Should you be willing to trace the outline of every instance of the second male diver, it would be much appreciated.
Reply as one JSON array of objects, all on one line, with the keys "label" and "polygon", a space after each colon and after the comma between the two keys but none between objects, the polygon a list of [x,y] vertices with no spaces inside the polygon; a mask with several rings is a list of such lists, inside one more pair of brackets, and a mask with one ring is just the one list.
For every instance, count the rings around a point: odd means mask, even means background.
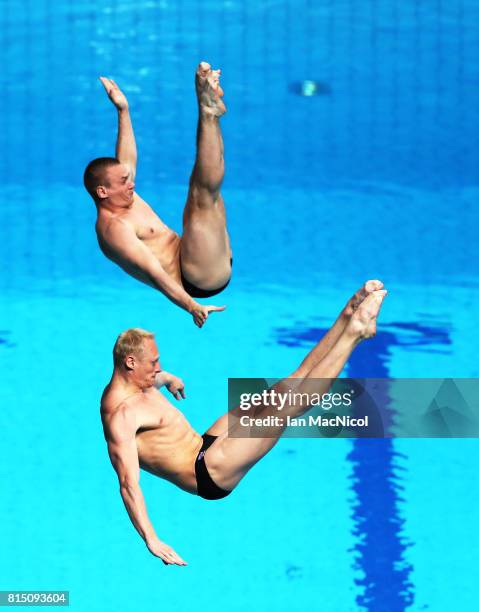
[{"label": "second male diver", "polygon": [[[229,419],[240,409],[235,409],[220,416],[202,436],[193,429],[183,414],[167,400],[156,388],[166,385],[171,394],[178,399],[184,396],[184,385],[182,380],[162,370],[159,361],[159,351],[152,333],[134,327],[120,334],[115,344],[113,374],[103,393],[101,401],[101,416],[110,459],[118,476],[120,493],[131,521],[152,554],[160,558],[166,564],[187,565],[171,546],[160,540],[149,518],[140,483],[140,468],[171,482],[189,493],[211,500],[222,499],[232,492],[250,469],[275,446],[285,429],[285,423],[273,423],[268,429],[268,437],[240,436],[241,428],[239,419]],[[355,347],[376,333],[376,320],[386,293],[380,281],[372,280],[364,284],[347,303],[330,329],[288,378],[275,384],[273,388],[279,392],[287,392],[293,386],[298,395],[321,391],[320,395],[327,392],[334,378],[338,376]],[[301,401],[284,406],[281,414],[296,418],[306,413],[310,406]],[[268,418],[278,414],[275,408],[264,402],[254,410],[255,417]]]},{"label": "second male diver", "polygon": [[232,258],[223,199],[220,190],[224,174],[223,144],[219,120],[226,110],[222,100],[223,92],[219,84],[220,70],[212,70],[209,64],[201,62],[196,73],[196,88],[199,110],[196,159],[190,180],[189,190],[183,216],[183,235],[181,236],[165,225],[148,204],[134,192],[137,156],[136,144],[126,97],[113,80],[101,77],[105,90],[118,112],[118,133],[115,158],[106,157],[95,159],[88,164],[84,174],[84,185],[95,202],[98,212],[96,227],[99,245],[104,254],[132,276],[160,291],[173,302],[191,314],[196,325],[202,327],[211,312],[224,310],[224,306],[202,305],[194,298],[208,298],[220,292],[228,285],[231,275]]}]

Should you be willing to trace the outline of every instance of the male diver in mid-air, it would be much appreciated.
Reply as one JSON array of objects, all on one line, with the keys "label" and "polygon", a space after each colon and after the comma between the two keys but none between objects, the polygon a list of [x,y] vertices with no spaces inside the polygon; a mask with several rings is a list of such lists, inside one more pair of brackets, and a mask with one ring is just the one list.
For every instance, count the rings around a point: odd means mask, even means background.
[{"label": "male diver in mid-air", "polygon": [[[268,426],[268,437],[233,437],[238,424],[224,413],[202,437],[189,424],[182,413],[171,404],[156,388],[165,385],[177,400],[184,396],[184,386],[182,380],[160,369],[158,349],[152,333],[137,329],[130,329],[119,335],[113,351],[114,367],[112,378],[103,393],[101,404],[101,416],[111,462],[118,475],[121,495],[130,519],[152,554],[160,558],[166,564],[186,565],[185,561],[168,545],[159,539],[149,519],[139,481],[141,468],[169,481],[188,492],[209,499],[219,499],[227,496],[235,488],[251,467],[261,459],[275,445],[285,428],[282,424]],[[295,372],[272,387],[280,392],[293,383],[295,393],[308,393],[311,388],[326,393],[333,379],[339,375],[351,353],[360,342],[376,333],[376,319],[386,292],[381,281],[368,281],[347,303],[332,327],[306,357]],[[284,408],[282,414],[295,418],[305,413],[310,405],[292,402]],[[264,403],[255,409],[255,417],[267,417],[278,413],[270,406]]]},{"label": "male diver in mid-air", "polygon": [[137,156],[137,152],[127,99],[113,80],[101,76],[101,81],[110,99],[118,111],[118,132],[115,158],[98,158],[89,163],[84,174],[84,185],[96,203],[98,213],[96,227],[99,245],[104,254],[135,278],[162,292],[173,302],[191,314],[196,325],[202,327],[211,312],[222,311],[225,307],[199,304],[194,298],[208,298],[222,291],[228,284],[231,276],[232,258],[223,199],[220,190],[224,174],[223,144],[219,120],[226,110],[222,99],[223,91],[219,83],[220,70],[212,70],[209,64],[201,62],[196,73],[196,90],[199,109],[196,158],[189,184],[189,190],[183,216],[183,233],[181,237],[163,223],[146,202],[134,192]]}]

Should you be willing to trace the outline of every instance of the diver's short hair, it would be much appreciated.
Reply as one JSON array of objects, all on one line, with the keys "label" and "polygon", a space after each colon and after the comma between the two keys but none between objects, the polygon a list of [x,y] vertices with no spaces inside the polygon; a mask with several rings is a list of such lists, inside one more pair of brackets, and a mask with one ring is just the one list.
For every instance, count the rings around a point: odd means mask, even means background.
[{"label": "diver's short hair", "polygon": [[113,352],[114,366],[121,366],[128,355],[134,355],[141,357],[143,353],[143,343],[145,339],[154,339],[154,334],[153,333],[140,328],[130,328],[119,335],[114,345]]},{"label": "diver's short hair", "polygon": [[109,168],[120,164],[121,163],[117,158],[109,157],[101,157],[93,160],[88,164],[84,172],[84,186],[92,197],[96,200],[98,199],[96,191],[97,187],[101,185],[110,186],[106,178],[106,172]]}]

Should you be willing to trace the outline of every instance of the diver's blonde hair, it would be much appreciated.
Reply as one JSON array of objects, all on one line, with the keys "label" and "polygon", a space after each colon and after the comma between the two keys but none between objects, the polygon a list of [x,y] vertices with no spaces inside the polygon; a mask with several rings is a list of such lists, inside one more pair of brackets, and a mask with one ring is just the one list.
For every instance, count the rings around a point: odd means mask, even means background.
[{"label": "diver's blonde hair", "polygon": [[128,355],[135,355],[141,358],[143,351],[143,343],[145,339],[151,339],[155,338],[153,333],[140,328],[130,328],[119,335],[115,343],[113,350],[113,357],[115,366],[121,366]]}]

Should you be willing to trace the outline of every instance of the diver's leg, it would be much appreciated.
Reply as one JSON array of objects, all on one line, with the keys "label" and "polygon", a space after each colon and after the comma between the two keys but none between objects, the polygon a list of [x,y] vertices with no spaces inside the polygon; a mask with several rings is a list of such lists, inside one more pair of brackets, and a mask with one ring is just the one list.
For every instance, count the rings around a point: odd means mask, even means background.
[{"label": "diver's leg", "polygon": [[[297,379],[297,386],[308,374],[328,353],[335,344],[349,322],[352,315],[367,296],[383,287],[383,283],[378,280],[369,280],[350,298],[338,316],[334,324],[319,341],[309,352],[296,370],[288,376],[288,380],[291,387],[295,388],[294,384],[292,379]],[[210,435],[219,436],[227,432],[231,423],[231,419],[228,412],[217,419],[213,425],[205,432]],[[240,415],[241,411],[236,409],[235,415]]]},{"label": "diver's leg", "polygon": [[[293,418],[303,415],[310,408],[309,403],[298,400],[285,405],[281,412],[274,406],[266,405],[258,407],[255,411],[254,418],[281,417],[282,421],[268,426],[268,438],[230,437],[234,433],[246,435],[247,429],[237,421],[233,432],[232,428],[217,439],[206,452],[205,459],[210,474],[214,482],[223,489],[232,490],[255,463],[261,459],[276,443],[286,427],[286,416]],[[294,389],[296,394],[321,395],[327,392],[333,381],[340,373],[353,350],[360,342],[376,334],[376,320],[386,291],[378,290],[367,296],[354,313],[339,338],[323,359],[314,366]],[[279,393],[287,393],[291,386],[287,378],[272,387]],[[250,416],[245,411],[244,416]]]},{"label": "diver's leg", "polygon": [[231,274],[230,260],[231,256],[230,243],[226,227],[226,216],[224,203],[220,190],[224,175],[224,148],[220,125],[220,116],[226,111],[222,98],[223,92],[219,84],[220,71],[211,69],[209,64],[203,62],[199,65],[196,75],[196,84],[199,112],[197,131],[197,146],[196,159],[190,180],[189,191],[183,217],[183,234],[181,242],[181,262],[183,275],[191,283],[202,289],[213,289],[223,285],[227,282]]},{"label": "diver's leg", "polygon": [[334,345],[344,330],[354,312],[367,296],[383,287],[383,283],[378,280],[369,280],[350,298],[340,313],[334,324],[322,338],[320,342],[310,351],[298,368],[289,378],[302,378],[306,376],[316,364],[324,358]]}]

